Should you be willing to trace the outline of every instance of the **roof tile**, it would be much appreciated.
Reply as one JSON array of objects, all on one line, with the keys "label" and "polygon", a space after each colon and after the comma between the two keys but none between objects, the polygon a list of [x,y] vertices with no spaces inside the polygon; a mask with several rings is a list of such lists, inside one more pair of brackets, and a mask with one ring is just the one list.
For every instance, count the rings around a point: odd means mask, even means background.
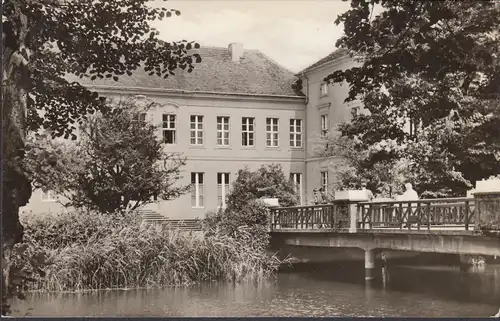
[{"label": "roof tile", "polygon": [[[202,59],[201,63],[195,64],[194,70],[190,73],[179,68],[175,72],[175,76],[170,76],[166,79],[155,75],[150,76],[141,68],[137,69],[131,76],[123,75],[116,81],[109,79],[97,79],[93,82],[89,79],[77,80],[84,85],[101,85],[127,87],[141,87],[159,89],[195,91],[227,93],[297,96],[292,87],[296,78],[292,72],[281,66],[257,50],[245,50],[240,62],[233,62],[228,49],[219,47],[203,47],[189,51],[193,53],[199,53]],[[70,77],[69,81],[78,79]]]}]

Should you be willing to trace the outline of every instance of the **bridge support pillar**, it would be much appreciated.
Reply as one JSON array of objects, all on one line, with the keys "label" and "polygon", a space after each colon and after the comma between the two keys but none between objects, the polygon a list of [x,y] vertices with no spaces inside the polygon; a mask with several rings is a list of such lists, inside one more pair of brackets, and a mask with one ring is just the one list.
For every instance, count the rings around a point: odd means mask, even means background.
[{"label": "bridge support pillar", "polygon": [[472,265],[471,255],[462,254],[460,254],[459,257],[459,267],[461,271],[465,272],[469,271],[469,270]]},{"label": "bridge support pillar", "polygon": [[366,249],[365,252],[365,280],[373,280],[374,278],[375,272],[374,274],[375,266],[375,250],[373,249]]}]

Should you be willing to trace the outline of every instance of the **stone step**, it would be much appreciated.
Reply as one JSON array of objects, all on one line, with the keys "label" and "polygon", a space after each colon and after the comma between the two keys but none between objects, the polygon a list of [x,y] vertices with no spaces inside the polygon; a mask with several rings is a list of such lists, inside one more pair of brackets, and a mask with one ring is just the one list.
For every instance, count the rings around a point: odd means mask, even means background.
[{"label": "stone step", "polygon": [[150,214],[146,215],[142,215],[142,218],[149,219],[147,218],[162,219],[166,219],[168,218],[164,216],[159,214],[155,215],[153,214]]},{"label": "stone step", "polygon": [[159,223],[167,226],[173,228],[181,230],[201,230],[201,224],[200,220],[196,219],[171,219],[156,212],[152,210],[141,210],[138,211],[142,218],[144,222],[151,223]]}]

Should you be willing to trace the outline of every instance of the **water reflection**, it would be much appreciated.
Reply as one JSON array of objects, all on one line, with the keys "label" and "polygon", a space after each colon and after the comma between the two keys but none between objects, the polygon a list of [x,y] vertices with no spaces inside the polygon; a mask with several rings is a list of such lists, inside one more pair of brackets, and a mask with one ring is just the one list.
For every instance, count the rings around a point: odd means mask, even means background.
[{"label": "water reflection", "polygon": [[421,316],[490,316],[498,311],[500,299],[500,266],[488,265],[479,269],[471,269],[468,273],[460,272],[459,266],[445,265],[390,264],[383,269],[377,266],[376,279],[366,283],[364,279],[364,265],[360,262],[345,262],[341,263],[315,266],[313,271],[290,271],[279,275],[277,279],[258,283],[227,284],[215,282],[188,288],[174,288],[159,290],[108,291],[78,294],[41,295],[31,296],[29,300],[17,303],[20,316],[30,307],[34,308],[32,315],[41,316],[242,316]]},{"label": "water reflection", "polygon": [[382,280],[382,284],[384,289],[386,289],[388,285],[390,279],[390,275],[387,267],[383,267],[381,268]]},{"label": "water reflection", "polygon": [[368,304],[372,303],[372,301],[376,294],[376,288],[374,287],[373,280],[365,280],[365,295],[366,303]]}]

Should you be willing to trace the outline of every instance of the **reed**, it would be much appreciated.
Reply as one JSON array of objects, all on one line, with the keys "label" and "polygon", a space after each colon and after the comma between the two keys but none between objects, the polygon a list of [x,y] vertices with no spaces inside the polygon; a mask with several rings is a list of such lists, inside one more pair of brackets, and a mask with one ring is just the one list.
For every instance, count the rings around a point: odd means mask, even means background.
[{"label": "reed", "polygon": [[231,235],[221,233],[189,232],[168,229],[163,226],[143,224],[134,212],[124,216],[118,215],[106,216],[90,212],[74,212],[54,216],[32,217],[24,217],[25,235],[26,245],[32,248],[29,252],[42,251],[46,253],[45,277],[36,277],[29,289],[37,291],[77,291],[122,288],[182,286],[200,282],[215,280],[224,280],[236,282],[244,280],[258,280],[274,275],[280,264],[278,257],[268,255],[266,233],[262,233],[262,239],[256,238],[255,228],[241,227]]}]

